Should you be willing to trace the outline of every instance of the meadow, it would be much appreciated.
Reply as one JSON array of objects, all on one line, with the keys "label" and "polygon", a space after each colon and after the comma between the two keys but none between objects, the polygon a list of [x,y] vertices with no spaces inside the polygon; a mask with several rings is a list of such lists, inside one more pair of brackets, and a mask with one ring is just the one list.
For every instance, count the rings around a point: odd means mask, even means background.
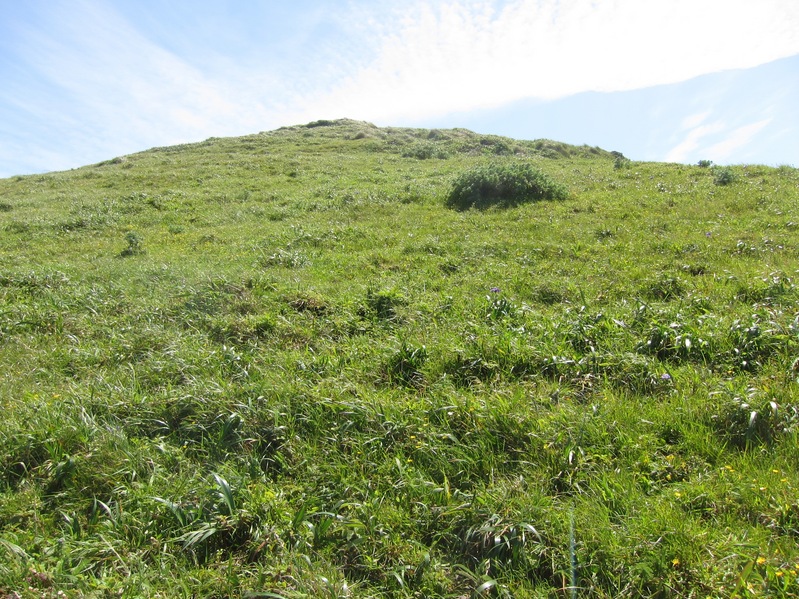
[{"label": "meadow", "polygon": [[[149,150],[71,171],[0,179],[0,598],[125,597],[306,598],[799,597],[799,169],[791,166],[640,163],[615,152],[547,140],[523,141],[463,131],[384,128],[341,119]],[[531,167],[558,186],[555,196],[470,207],[452,200],[465,175]]]}]

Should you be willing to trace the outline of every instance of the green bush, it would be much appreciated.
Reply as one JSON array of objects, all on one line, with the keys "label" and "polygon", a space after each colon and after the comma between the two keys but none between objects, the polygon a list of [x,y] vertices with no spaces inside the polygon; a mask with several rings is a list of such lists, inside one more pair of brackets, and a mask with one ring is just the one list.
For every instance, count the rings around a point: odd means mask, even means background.
[{"label": "green bush", "polygon": [[122,257],[140,255],[145,253],[142,236],[137,231],[129,231],[126,235],[126,239],[128,246],[122,250],[121,255]]},{"label": "green bush", "polygon": [[618,169],[629,168],[631,165],[631,161],[627,158],[620,152],[616,151],[612,151],[611,154],[614,158],[614,169]]},{"label": "green bush", "polygon": [[568,196],[568,189],[528,163],[517,162],[513,163],[494,163],[477,167],[461,174],[455,181],[447,198],[447,206],[464,211],[470,208],[484,209],[492,206],[509,207],[524,203],[547,199],[560,200]]},{"label": "green bush", "polygon": [[713,170],[714,180],[714,184],[720,186],[724,186],[732,184],[736,179],[736,175],[730,167],[714,167]]}]

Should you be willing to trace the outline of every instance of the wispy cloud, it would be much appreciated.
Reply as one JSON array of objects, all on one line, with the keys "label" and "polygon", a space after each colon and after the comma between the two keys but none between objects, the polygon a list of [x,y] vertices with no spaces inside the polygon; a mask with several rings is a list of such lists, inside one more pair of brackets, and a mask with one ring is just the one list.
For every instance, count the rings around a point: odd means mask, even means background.
[{"label": "wispy cloud", "polygon": [[407,119],[498,105],[526,97],[552,99],[584,91],[619,91],[675,82],[724,69],[749,67],[799,52],[799,4],[771,1],[759,3],[755,11],[749,3],[736,0],[679,0],[645,3],[635,0],[598,3],[582,0],[566,3],[553,0],[520,0],[502,5],[488,2],[417,2],[410,7],[403,5],[402,16],[376,32],[381,41],[375,58],[326,95],[307,104],[302,112],[321,109],[329,113],[352,112],[374,120]]},{"label": "wispy cloud", "polygon": [[264,73],[251,76],[237,72],[232,60],[215,71],[207,70],[155,43],[102,1],[83,0],[79,2],[54,5],[47,15],[47,28],[28,27],[24,32],[25,44],[21,52],[32,75],[43,82],[40,86],[44,93],[32,93],[32,89],[0,92],[4,104],[15,105],[20,112],[48,120],[62,136],[85,137],[80,144],[85,149],[87,142],[107,147],[126,147],[130,150],[196,139],[201,136],[252,132],[268,119],[270,108],[253,97],[251,81],[265,81]]},{"label": "wispy cloud", "polygon": [[707,112],[686,118],[683,124],[687,130],[682,141],[671,149],[666,156],[666,161],[675,162],[688,162],[701,155],[701,159],[706,159],[718,162],[724,161],[732,155],[734,151],[747,145],[771,122],[771,118],[762,119],[742,126],[731,126],[721,121],[715,121],[705,124],[704,120],[710,114]]},{"label": "wispy cloud", "polygon": [[[799,3],[763,0],[754,9],[748,0],[620,0],[597,2],[588,0],[409,0],[400,6],[387,0],[309,1],[307,6],[241,4],[236,18],[216,4],[176,0],[149,17],[119,0],[52,0],[24,5],[23,17],[0,22],[0,36],[13,20],[15,35],[0,41],[0,49],[14,60],[0,60],[0,133],[4,141],[1,170],[15,170],[13,155],[28,155],[25,169],[65,168],[152,146],[198,140],[209,136],[236,135],[322,118],[349,116],[386,124],[407,124],[452,113],[496,107],[524,98],[555,99],[586,91],[630,90],[687,79],[703,73],[747,67],[799,53]],[[697,120],[670,156],[681,157],[722,129],[708,113]],[[49,157],[35,167],[34,156]],[[218,29],[220,41],[208,36]]]},{"label": "wispy cloud", "polygon": [[771,123],[772,119],[764,119],[759,121],[739,127],[728,133],[723,140],[710,146],[705,150],[705,154],[711,159],[717,161],[722,161],[726,160],[732,155],[735,150],[744,147],[768,125]]},{"label": "wispy cloud", "polygon": [[709,110],[704,112],[688,116],[683,120],[681,129],[686,132],[681,142],[670,150],[664,160],[671,162],[686,162],[700,146],[703,139],[722,132],[727,128],[723,122],[717,121],[705,124],[705,120],[712,114]]},{"label": "wispy cloud", "polygon": [[116,13],[101,3],[85,1],[77,4],[83,10],[62,9],[58,17],[63,37],[54,40],[44,33],[30,32],[29,43],[37,49],[31,56],[37,70],[54,84],[63,94],[59,101],[70,100],[80,104],[87,114],[98,120],[147,135],[155,131],[163,131],[163,123],[168,122],[177,134],[195,129],[199,122],[222,122],[236,114],[237,102],[230,99],[229,86],[212,75],[204,73],[183,59],[151,42]]}]

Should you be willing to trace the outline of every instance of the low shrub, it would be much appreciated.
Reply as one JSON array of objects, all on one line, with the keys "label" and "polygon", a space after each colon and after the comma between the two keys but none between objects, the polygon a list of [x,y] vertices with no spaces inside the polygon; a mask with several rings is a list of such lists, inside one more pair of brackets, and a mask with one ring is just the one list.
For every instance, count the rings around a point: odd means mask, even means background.
[{"label": "low shrub", "polygon": [[610,153],[614,158],[614,169],[618,169],[629,168],[632,164],[631,160],[624,156],[621,152],[614,151]]},{"label": "low shrub", "polygon": [[127,247],[122,250],[120,255],[124,257],[144,254],[145,250],[143,246],[143,238],[137,231],[129,231],[126,235]]},{"label": "low shrub", "polygon": [[736,179],[736,175],[730,167],[714,167],[712,172],[714,176],[714,184],[720,186],[724,186],[732,184]]},{"label": "low shrub", "polygon": [[524,203],[542,200],[562,200],[568,196],[567,188],[529,164],[521,162],[493,163],[477,167],[461,174],[455,181],[447,198],[447,206],[460,210],[466,210],[471,208],[484,209],[494,206],[501,207],[511,207]]}]

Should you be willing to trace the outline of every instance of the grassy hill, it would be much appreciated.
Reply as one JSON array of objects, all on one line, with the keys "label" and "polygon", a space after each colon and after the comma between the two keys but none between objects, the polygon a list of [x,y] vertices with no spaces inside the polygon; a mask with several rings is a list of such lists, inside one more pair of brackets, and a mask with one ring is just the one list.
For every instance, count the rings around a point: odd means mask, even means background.
[{"label": "grassy hill", "polygon": [[[384,128],[342,119],[247,136],[151,150],[66,172],[0,179],[0,597],[517,597],[796,597],[799,592],[799,293],[794,282],[799,264],[799,169],[751,165],[727,167],[642,163],[596,148],[477,135],[469,131]],[[452,189],[465,176],[531,167],[565,191],[559,198],[468,209],[452,209]]]}]

